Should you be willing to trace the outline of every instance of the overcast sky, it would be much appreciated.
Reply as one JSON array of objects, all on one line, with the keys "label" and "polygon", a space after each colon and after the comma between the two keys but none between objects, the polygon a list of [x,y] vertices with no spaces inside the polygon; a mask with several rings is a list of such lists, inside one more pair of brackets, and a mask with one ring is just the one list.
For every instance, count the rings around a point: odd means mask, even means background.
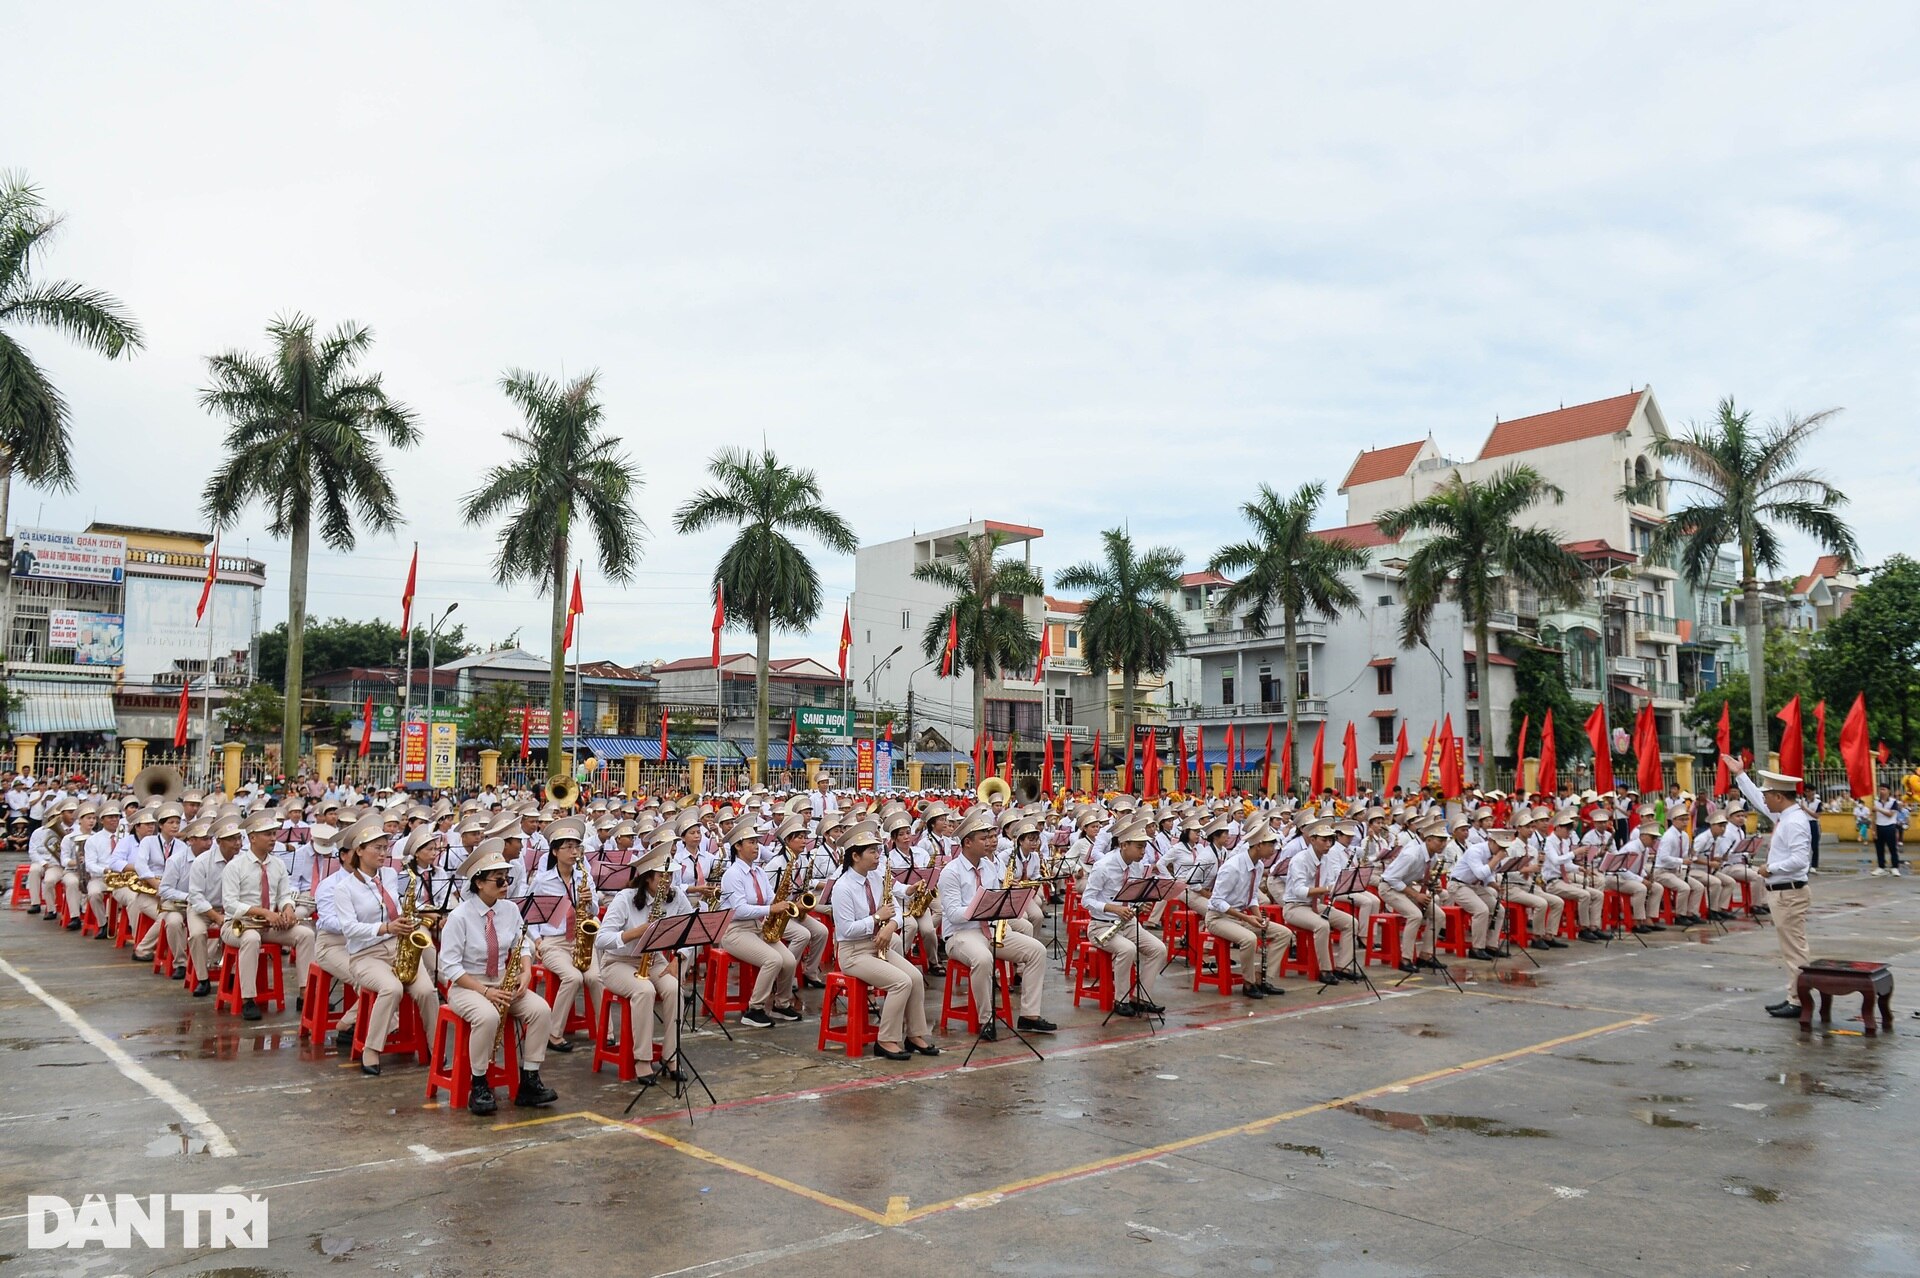
[{"label": "overcast sky", "polygon": [[[293,309],[374,329],[372,365],[420,416],[424,445],[393,460],[409,523],[400,536],[315,558],[312,613],[395,619],[410,541],[421,542],[421,607],[458,599],[470,636],[547,650],[544,602],[488,583],[489,534],[462,527],[456,509],[517,418],[497,389],[502,370],[600,371],[608,419],[646,472],[647,556],[625,589],[587,575],[586,655],[630,661],[702,653],[709,643],[706,581],[725,537],[675,538],[670,519],[716,445],[760,443],[820,473],[827,498],[869,542],[985,516],[1043,526],[1038,562],[1053,570],[1095,553],[1099,531],[1124,519],[1143,543],[1177,545],[1194,564],[1240,531],[1233,509],[1257,483],[1339,482],[1357,449],[1434,435],[1445,452],[1471,457],[1493,421],[1652,385],[1670,422],[1703,419],[1729,393],[1761,414],[1845,406],[1818,459],[1846,490],[1868,560],[1914,547],[1920,7],[1901,5],[1432,6],[1178,5],[56,5],[7,1],[3,167],[24,170],[70,218],[49,267],[118,294],[146,327],[149,347],[133,362],[105,363],[48,334],[25,335],[71,402],[83,489],[67,496],[14,487],[14,522],[78,528],[90,519],[190,528],[223,431],[195,403],[209,352],[264,347],[264,324]],[[832,656],[853,561],[821,558],[828,603],[812,635],[776,637],[776,654]],[[256,510],[225,543],[268,561],[267,625],[284,618],[286,554]]]}]

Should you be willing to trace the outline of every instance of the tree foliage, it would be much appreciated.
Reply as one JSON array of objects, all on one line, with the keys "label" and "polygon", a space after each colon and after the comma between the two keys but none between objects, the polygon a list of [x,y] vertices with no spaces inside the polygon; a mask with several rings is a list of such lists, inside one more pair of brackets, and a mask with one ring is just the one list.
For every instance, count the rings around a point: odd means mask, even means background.
[{"label": "tree foliage", "polygon": [[[1920,561],[1896,554],[1877,567],[1854,597],[1848,610],[1823,628],[1809,657],[1809,674],[1837,715],[1844,715],[1857,694],[1865,693],[1872,739],[1886,741],[1907,759],[1920,752],[1914,719],[1920,712]],[[1830,733],[1830,745],[1837,747],[1837,729]]]},{"label": "tree foliage", "polygon": [[[1796,695],[1802,697],[1802,720],[1806,758],[1812,761],[1815,751],[1815,724],[1812,709],[1819,697],[1810,674],[1808,647],[1803,635],[1793,631],[1770,630],[1764,641],[1765,682],[1768,690],[1769,742],[1777,750],[1782,725],[1772,717]],[[1750,706],[1750,675],[1746,670],[1724,674],[1714,689],[1701,693],[1682,717],[1693,730],[1710,738],[1716,734],[1723,703],[1729,707],[1730,739],[1735,750],[1755,747]],[[1837,753],[1839,720],[1846,710],[1841,705],[1830,721],[1828,737],[1829,753]]]},{"label": "tree foliage", "polygon": [[523,709],[528,703],[525,687],[516,681],[502,680],[488,683],[472,702],[469,720],[473,737],[479,741],[486,741],[505,751],[507,742],[513,742],[516,749],[523,717]]},{"label": "tree foliage", "polygon": [[1082,651],[1090,669],[1118,671],[1123,677],[1122,734],[1130,733],[1135,722],[1137,685],[1141,674],[1162,675],[1175,656],[1186,649],[1186,633],[1178,615],[1165,601],[1165,596],[1179,589],[1184,556],[1174,547],[1157,547],[1140,554],[1125,528],[1103,531],[1103,559],[1072,565],[1055,575],[1057,588],[1087,592],[1080,628]]},{"label": "tree foliage", "polygon": [[[304,633],[306,667],[318,673],[357,667],[403,667],[406,656],[406,635],[396,626],[384,620],[355,621],[335,616],[324,621],[308,616]],[[283,691],[288,627],[282,622],[259,635],[256,677]],[[477,650],[467,641],[462,624],[441,629],[434,647],[434,658],[441,664]],[[414,626],[414,658],[420,678],[425,679],[429,635],[424,627]]]},{"label": "tree foliage", "polygon": [[219,713],[228,734],[245,736],[267,736],[281,729],[286,709],[284,698],[269,684],[256,682],[231,697]]},{"label": "tree foliage", "polygon": [[958,678],[963,670],[972,673],[973,731],[976,741],[985,733],[985,683],[1005,671],[1029,669],[1038,658],[1039,637],[1028,628],[1023,608],[1008,602],[1044,593],[1043,573],[1020,560],[997,555],[1005,536],[995,531],[979,537],[965,536],[958,558],[933,560],[915,567],[913,578],[953,591],[955,598],[933,614],[923,633],[922,652],[931,661],[940,658],[945,651],[951,623],[957,635],[957,652],[950,676]]},{"label": "tree foliage", "polygon": [[1583,726],[1594,705],[1573,698],[1566,679],[1564,657],[1560,652],[1528,643],[1509,643],[1503,651],[1515,661],[1515,694],[1511,703],[1506,751],[1511,756],[1519,744],[1517,740],[1522,721],[1530,721],[1527,751],[1529,758],[1539,756],[1547,710],[1552,709],[1556,755],[1561,764],[1591,752]]}]

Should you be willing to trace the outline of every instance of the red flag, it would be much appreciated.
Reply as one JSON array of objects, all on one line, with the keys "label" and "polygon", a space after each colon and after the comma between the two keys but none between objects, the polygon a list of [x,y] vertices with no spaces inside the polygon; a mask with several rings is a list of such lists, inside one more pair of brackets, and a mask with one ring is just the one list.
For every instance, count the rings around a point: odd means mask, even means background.
[{"label": "red flag", "polygon": [[797,709],[790,717],[789,731],[787,741],[786,767],[790,769],[794,766],[794,756],[797,739]]},{"label": "red flag", "polygon": [[1824,765],[1827,752],[1827,706],[1824,699],[1817,702],[1813,708],[1813,712],[1816,724],[1816,765]]},{"label": "red flag", "polygon": [[670,752],[669,743],[669,711],[663,706],[661,711],[660,732],[660,750],[659,761],[664,764],[669,761]]},{"label": "red flag", "polygon": [[190,680],[183,678],[179,704],[175,725],[173,745],[177,750],[187,746],[191,696],[190,691]]},{"label": "red flag", "polygon": [[1804,744],[1800,695],[1796,694],[1774,717],[1783,725],[1782,734],[1778,752],[1780,773],[1797,777],[1804,776]]},{"label": "red flag", "polygon": [[1176,728],[1176,736],[1178,752],[1178,771],[1177,778],[1179,790],[1183,793],[1190,793],[1190,778],[1188,744],[1184,732],[1184,727]]},{"label": "red flag", "polygon": [[1096,728],[1092,750],[1092,788],[1094,793],[1098,793],[1101,786],[1101,732]]},{"label": "red flag", "polygon": [[985,738],[983,751],[980,766],[980,774],[983,779],[995,772],[995,748],[993,739],[990,733]]},{"label": "red flag", "polygon": [[1210,774],[1208,770],[1204,748],[1204,729],[1196,728],[1195,748],[1196,758],[1196,766],[1200,788],[1204,792],[1210,792],[1211,788]]},{"label": "red flag", "polygon": [[1440,781],[1443,797],[1456,798],[1464,791],[1463,761],[1460,756],[1461,752],[1456,744],[1449,713],[1443,719],[1440,744]]},{"label": "red flag", "polygon": [[1879,744],[1877,752],[1878,763],[1882,766],[1886,766],[1890,761],[1890,750],[1883,739]]},{"label": "red flag", "polygon": [[1290,724],[1284,736],[1281,752],[1281,791],[1290,793],[1293,788],[1293,747],[1292,728]]},{"label": "red flag", "polygon": [[1323,720],[1318,728],[1311,758],[1311,772],[1308,789],[1311,795],[1318,795],[1324,785],[1324,740],[1325,724]]},{"label": "red flag", "polygon": [[1040,792],[1050,797],[1054,791],[1052,776],[1054,765],[1054,745],[1052,735],[1046,734],[1044,741],[1042,772],[1040,782]]},{"label": "red flag", "polygon": [[565,630],[562,647],[564,651],[572,648],[576,616],[584,611],[579,572],[577,568],[573,578],[572,590],[567,610]]},{"label": "red flag", "polygon": [[530,739],[531,709],[530,705],[523,705],[519,758],[524,762],[528,758],[530,751]]},{"label": "red flag", "polygon": [[1261,791],[1264,796],[1271,791],[1273,764],[1273,723],[1267,725],[1265,741],[1265,748],[1261,776]]},{"label": "red flag", "polygon": [[721,635],[725,622],[724,585],[716,581],[715,586],[715,605],[712,620],[712,650],[711,665],[717,669],[721,663]]},{"label": "red flag", "polygon": [[848,659],[853,640],[850,616],[850,602],[843,614],[843,625],[841,634],[838,658],[839,674],[842,681],[846,681]]},{"label": "red flag", "polygon": [[948,633],[941,666],[941,677],[947,677],[952,674],[957,653],[957,605],[950,613]]},{"label": "red flag", "polygon": [[372,695],[366,698],[363,708],[363,728],[359,745],[359,757],[364,758],[370,753],[373,720],[372,716],[373,704]]},{"label": "red flag", "polygon": [[1597,704],[1585,723],[1585,731],[1594,754],[1594,789],[1603,794],[1615,788],[1605,704]]},{"label": "red flag", "polygon": [[403,590],[402,604],[403,612],[401,631],[403,639],[410,631],[411,608],[416,592],[418,557],[417,541],[414,548],[406,581]]},{"label": "red flag", "polygon": [[1010,740],[1001,762],[1001,779],[1011,787],[1014,758],[1013,742]]},{"label": "red flag", "polygon": [[1131,796],[1135,791],[1136,780],[1135,773],[1135,745],[1134,738],[1131,731],[1128,736],[1125,766],[1125,774],[1123,791]]},{"label": "red flag", "polygon": [[1155,729],[1150,727],[1146,740],[1144,752],[1144,761],[1143,798],[1150,800],[1157,798],[1160,790],[1159,779],[1159,769]]},{"label": "red flag", "polygon": [[219,553],[219,541],[217,531],[207,559],[207,572],[196,610],[196,624],[203,619],[216,583]]},{"label": "red flag", "polygon": [[1868,726],[1863,693],[1857,695],[1842,723],[1839,742],[1840,754],[1848,776],[1850,790],[1855,798],[1870,798],[1875,792],[1873,766],[1868,743]]},{"label": "red flag", "polygon": [[1557,740],[1555,734],[1552,709],[1548,708],[1545,714],[1542,727],[1536,783],[1536,792],[1552,796],[1557,793]]},{"label": "red flag", "polygon": [[[1723,701],[1722,711],[1716,731],[1717,754],[1721,756],[1731,755],[1730,701]],[[1716,762],[1714,793],[1716,797],[1724,797],[1731,787],[1731,777],[1724,761]]]},{"label": "red flag", "polygon": [[1343,796],[1350,799],[1357,796],[1357,743],[1355,725],[1350,721],[1347,726],[1345,734],[1342,767],[1342,790]]},{"label": "red flag", "polygon": [[1226,730],[1225,753],[1226,786],[1229,791],[1235,789],[1234,779],[1235,765],[1235,727],[1230,724]]},{"label": "red flag", "polygon": [[1033,681],[1038,682],[1042,679],[1047,661],[1051,655],[1051,626],[1043,624],[1042,637]]},{"label": "red flag", "polygon": [[1431,772],[1438,729],[1438,724],[1430,726],[1423,749],[1423,760],[1418,789],[1424,789],[1429,783],[1433,772]]},{"label": "red flag", "polygon": [[1637,765],[1636,784],[1642,795],[1656,794],[1664,790],[1664,778],[1656,717],[1650,700],[1641,710],[1636,724],[1634,746]]},{"label": "red flag", "polygon": [[892,722],[890,718],[884,727],[883,740],[890,745],[892,740]]},{"label": "red flag", "polygon": [[1410,744],[1408,740],[1404,719],[1400,726],[1394,754],[1385,782],[1385,792],[1389,797],[1399,783],[1399,776],[1402,760],[1410,756]]},{"label": "red flag", "polygon": [[1514,782],[1514,791],[1517,796],[1527,791],[1524,781],[1524,763],[1526,752],[1526,743],[1530,727],[1530,715],[1525,713],[1516,745],[1516,764]]}]

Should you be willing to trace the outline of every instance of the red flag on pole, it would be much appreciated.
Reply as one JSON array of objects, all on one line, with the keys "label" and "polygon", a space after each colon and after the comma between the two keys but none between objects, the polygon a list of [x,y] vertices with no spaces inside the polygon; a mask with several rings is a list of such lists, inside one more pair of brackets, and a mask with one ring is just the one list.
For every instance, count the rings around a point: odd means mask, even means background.
[{"label": "red flag on pole", "polygon": [[1423,749],[1423,761],[1417,789],[1423,790],[1430,782],[1434,751],[1438,729],[1438,724],[1430,726]]},{"label": "red flag on pole", "polygon": [[941,677],[949,677],[953,672],[958,643],[957,634],[957,606],[950,613],[947,639],[943,654],[941,670]]},{"label": "red flag on pole", "polygon": [[1804,776],[1804,742],[1802,722],[1801,697],[1797,694],[1774,716],[1783,726],[1778,752],[1779,760],[1779,771],[1783,774],[1798,777]]},{"label": "red flag on pole", "polygon": [[1605,704],[1596,704],[1585,725],[1585,731],[1594,754],[1594,789],[1603,794],[1615,789]]},{"label": "red flag on pole", "polygon": [[1043,624],[1042,631],[1042,637],[1035,669],[1034,681],[1039,682],[1044,674],[1047,661],[1051,654],[1051,626]]},{"label": "red flag on pole", "polygon": [[1404,719],[1401,723],[1394,753],[1385,782],[1385,795],[1390,796],[1399,783],[1399,776],[1402,760],[1410,755],[1410,747]]},{"label": "red flag on pole", "polygon": [[530,751],[530,739],[531,709],[530,705],[523,705],[519,757],[523,762],[528,758]]},{"label": "red flag on pole", "polygon": [[174,745],[177,750],[187,746],[191,696],[191,680],[183,679],[174,732]]},{"label": "red flag on pole", "polygon": [[1817,701],[1813,709],[1816,726],[1816,765],[1824,765],[1827,752],[1827,706],[1824,700]]},{"label": "red flag on pole", "polygon": [[572,649],[575,626],[575,618],[584,611],[579,572],[577,568],[573,580],[571,593],[567,611],[562,650]]},{"label": "red flag on pole", "polygon": [[712,650],[711,665],[717,669],[721,663],[721,635],[725,622],[724,586],[716,581],[715,588],[715,605],[712,620]]},{"label": "red flag on pole", "polygon": [[1886,766],[1890,761],[1890,750],[1883,739],[1879,744],[1877,752],[1878,763],[1882,766]]},{"label": "red flag on pole", "polygon": [[1261,777],[1261,791],[1263,795],[1270,793],[1272,788],[1273,756],[1273,725],[1270,721],[1266,728],[1265,746]]},{"label": "red flag on pole", "polygon": [[1050,796],[1054,793],[1052,777],[1054,764],[1054,742],[1050,733],[1045,736],[1043,752],[1042,772],[1040,782],[1040,793]]},{"label": "red flag on pole", "polygon": [[1144,760],[1143,797],[1149,800],[1159,797],[1159,769],[1155,729],[1150,727],[1146,740],[1144,752]]},{"label": "red flag on pole", "polygon": [[1346,728],[1344,743],[1342,768],[1343,772],[1342,783],[1343,796],[1349,799],[1357,797],[1357,772],[1358,768],[1356,731],[1354,724],[1350,721]]},{"label": "red flag on pole", "polygon": [[1664,790],[1664,778],[1656,718],[1652,704],[1648,702],[1642,709],[1636,725],[1634,748],[1637,765],[1637,787],[1643,795],[1656,794]]},{"label": "red flag on pole", "polygon": [[208,556],[206,576],[196,610],[196,624],[203,619],[216,582],[219,553],[219,541],[217,531]]},{"label": "red flag on pole", "polygon": [[1873,766],[1868,743],[1868,726],[1863,693],[1857,695],[1842,723],[1839,742],[1840,754],[1848,776],[1850,791],[1855,798],[1869,798],[1875,793]]},{"label": "red flag on pole", "polygon": [[1463,762],[1460,749],[1456,745],[1449,712],[1444,718],[1441,726],[1440,757],[1440,781],[1443,797],[1456,799],[1464,790]]},{"label": "red flag on pole", "polygon": [[410,631],[411,608],[416,592],[418,557],[417,541],[414,547],[409,569],[403,590],[402,605],[403,611],[401,633],[403,639]]},{"label": "red flag on pole", "polygon": [[1291,793],[1293,788],[1293,747],[1292,728],[1290,724],[1284,735],[1281,751],[1281,787],[1283,792]]},{"label": "red flag on pole", "polygon": [[1235,769],[1235,727],[1230,724],[1226,730],[1225,755],[1226,786],[1229,792],[1235,789],[1234,775]]},{"label": "red flag on pole", "polygon": [[[1716,731],[1717,754],[1721,756],[1731,755],[1730,701],[1723,701],[1722,711]],[[1724,761],[1716,761],[1714,791],[1715,797],[1724,797],[1731,787],[1731,777]]]},{"label": "red flag on pole", "polygon": [[669,741],[669,711],[663,706],[661,711],[660,732],[660,744],[659,761],[664,764],[668,762],[670,754]]},{"label": "red flag on pole", "polygon": [[1135,793],[1136,780],[1135,771],[1135,743],[1131,731],[1128,736],[1125,763],[1125,771],[1123,791],[1130,795]]},{"label": "red flag on pole", "polygon": [[1554,729],[1552,709],[1546,711],[1543,721],[1539,754],[1539,764],[1536,779],[1536,791],[1551,797],[1557,793],[1557,742]]},{"label": "red flag on pole", "polygon": [[1097,794],[1101,786],[1101,732],[1096,728],[1092,750],[1092,791]]},{"label": "red flag on pole", "polygon": [[1324,719],[1318,728],[1311,758],[1311,773],[1308,784],[1309,795],[1318,795],[1324,786],[1324,740],[1325,724]]},{"label": "red flag on pole", "polygon": [[1011,787],[1014,756],[1013,741],[1010,739],[1001,761],[1001,779]]},{"label": "red flag on pole", "polygon": [[366,698],[363,708],[363,727],[359,745],[359,757],[364,758],[370,753],[373,720],[372,716],[373,706],[372,695]]},{"label": "red flag on pole", "polygon": [[1190,775],[1188,746],[1183,727],[1178,727],[1176,731],[1176,737],[1178,753],[1178,769],[1177,780],[1180,793],[1190,793]]},{"label": "red flag on pole", "polygon": [[1524,714],[1516,748],[1516,764],[1514,778],[1514,794],[1519,795],[1525,792],[1524,775],[1524,764],[1527,738],[1530,728],[1530,714]]},{"label": "red flag on pole", "polygon": [[843,614],[843,624],[840,639],[838,662],[840,679],[844,682],[847,677],[847,665],[850,651],[853,641],[850,616],[850,602]]},{"label": "red flag on pole", "polygon": [[790,716],[789,731],[787,741],[786,767],[790,769],[794,767],[794,756],[797,739],[797,709]]}]

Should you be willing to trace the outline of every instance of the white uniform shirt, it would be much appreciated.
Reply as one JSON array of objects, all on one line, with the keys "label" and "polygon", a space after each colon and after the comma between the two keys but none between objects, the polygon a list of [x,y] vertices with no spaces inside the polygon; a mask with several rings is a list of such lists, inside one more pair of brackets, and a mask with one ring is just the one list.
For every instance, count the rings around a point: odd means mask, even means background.
[{"label": "white uniform shirt", "polygon": [[1099,858],[1089,872],[1083,891],[1083,903],[1087,908],[1091,917],[1111,922],[1114,917],[1107,908],[1126,883],[1147,877],[1149,872],[1143,861],[1127,866],[1121,852],[1116,849]]},{"label": "white uniform shirt", "polygon": [[962,932],[981,929],[981,924],[966,917],[978,892],[1001,886],[1001,867],[990,857],[983,857],[976,870],[963,854],[950,861],[939,876],[938,895],[944,925],[944,933],[949,939]]},{"label": "white uniform shirt", "polygon": [[353,872],[328,875],[321,887],[331,887],[331,913],[337,932],[345,938],[347,953],[354,955],[376,946],[386,938],[381,929],[399,914],[400,886],[392,869],[383,865],[372,878]]},{"label": "white uniform shirt", "polygon": [[[644,905],[638,905],[634,891],[619,891],[609,902],[595,941],[595,950],[610,956],[636,958],[641,955],[645,933],[630,942],[622,942],[621,934],[650,920],[653,906],[651,900]],[[675,885],[662,914],[662,918],[692,913],[693,907],[686,893]]]},{"label": "white uniform shirt", "polygon": [[[521,911],[509,898],[503,897],[489,907],[476,895],[463,900],[448,916],[442,928],[439,945],[438,973],[441,979],[452,985],[463,975],[471,975],[488,984],[499,983],[514,940],[520,935],[524,925]],[[485,920],[490,914],[494,921],[497,957],[489,967]],[[522,947],[522,973],[531,961]]]},{"label": "white uniform shirt", "polygon": [[1769,842],[1766,872],[1770,886],[1804,881],[1811,863],[1812,849],[1811,819],[1804,809],[1796,803],[1776,815],[1767,810],[1763,793],[1744,771],[1735,778],[1742,793],[1758,812],[1773,823],[1773,832]]},{"label": "white uniform shirt", "polygon": [[[882,898],[884,875],[877,869],[864,875],[849,870],[842,873],[834,882],[830,898],[837,941],[868,940],[878,931],[873,916]],[[897,929],[902,916],[899,899],[904,893],[904,887],[897,882],[893,885],[896,901],[894,920]]]},{"label": "white uniform shirt", "polygon": [[192,912],[203,915],[213,909],[223,908],[222,883],[227,862],[216,844],[195,858],[189,878],[189,907]]},{"label": "white uniform shirt", "polygon": [[758,864],[735,860],[727,868],[722,878],[720,908],[732,910],[736,919],[742,922],[751,922],[765,919],[774,900],[774,877]]},{"label": "white uniform shirt", "polygon": [[1382,874],[1382,883],[1384,887],[1403,892],[1411,885],[1424,883],[1429,867],[1424,840],[1413,843],[1403,844]]},{"label": "white uniform shirt", "polygon": [[1305,845],[1293,855],[1288,866],[1283,897],[1283,904],[1303,906],[1310,904],[1309,890],[1319,885],[1320,858],[1310,845]]},{"label": "white uniform shirt", "polygon": [[575,901],[576,880],[580,877],[578,870],[563,879],[558,869],[544,865],[532,877],[530,888],[533,897],[561,897],[565,903],[558,906],[547,921],[527,924],[530,938],[536,940],[565,936],[571,933],[573,911],[577,908],[584,918],[598,918],[598,900],[590,871],[585,877],[585,893],[579,902]]},{"label": "white uniform shirt", "polygon": [[1211,889],[1208,905],[1210,911],[1217,913],[1233,910],[1251,914],[1259,910],[1258,889],[1262,871],[1253,861],[1246,848],[1231,854],[1220,864]]},{"label": "white uniform shirt", "polygon": [[[289,874],[284,864],[271,854],[263,861],[248,849],[244,849],[224,867],[221,884],[223,906],[229,917],[239,917],[255,906],[260,906],[271,912],[284,909],[291,904],[293,893]],[[262,900],[261,873],[265,869],[270,899]]]}]

